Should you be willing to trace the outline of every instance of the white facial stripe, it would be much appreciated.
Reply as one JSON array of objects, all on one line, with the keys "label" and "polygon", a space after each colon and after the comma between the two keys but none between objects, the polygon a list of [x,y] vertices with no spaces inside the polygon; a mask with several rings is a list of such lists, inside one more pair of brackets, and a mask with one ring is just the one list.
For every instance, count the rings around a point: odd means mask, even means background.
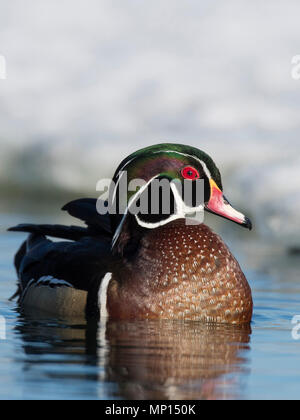
[{"label": "white facial stripe", "polygon": [[157,151],[153,152],[153,154],[162,153],[175,153],[183,156],[192,158],[199,162],[202,166],[205,173],[209,180],[211,178],[211,174],[204,161],[203,161],[195,156],[181,152],[169,150],[165,151],[166,150],[160,150],[162,151]]},{"label": "white facial stripe", "polygon": [[100,320],[104,320],[109,317],[108,316],[107,305],[107,293],[108,287],[112,277],[112,273],[108,271],[102,280],[99,291],[98,296],[98,303],[100,307]]},{"label": "white facial stripe", "polygon": [[117,188],[120,182],[121,178],[121,176],[120,176],[126,167],[128,165],[134,160],[138,157],[135,157],[131,159],[127,162],[122,167],[119,171],[117,175],[118,179],[115,186],[113,194],[113,198],[112,201],[116,200],[115,199]]},{"label": "white facial stripe", "polygon": [[[197,157],[192,155],[177,151],[167,150],[161,150],[152,152],[153,154],[168,153],[179,154],[179,155],[192,158],[199,162],[202,166],[205,173],[209,180],[211,178],[211,174],[208,168],[207,167],[206,163]],[[137,156],[134,157],[123,165],[123,166],[119,171],[117,175],[118,176],[126,167],[128,165],[134,160],[139,157]],[[120,180],[120,178],[118,178],[116,185],[116,188]]]},{"label": "white facial stripe", "polygon": [[148,186],[152,181],[152,180],[156,178],[156,175],[150,179],[146,184],[139,189],[137,193],[132,196],[129,202],[125,212],[119,225],[116,230],[115,234],[112,241],[112,248],[113,248],[119,236],[126,217],[130,208],[131,205]]},{"label": "white facial stripe", "polygon": [[181,196],[179,193],[179,192],[174,183],[170,183],[171,187],[176,203],[177,210],[178,208],[179,210],[179,214],[184,216],[193,212],[199,211],[203,211],[204,210],[204,206],[202,205],[197,206],[199,207],[191,207],[186,205]]},{"label": "white facial stripe", "polygon": [[124,172],[125,167],[138,157],[139,156],[136,156],[132,158],[121,167],[117,175],[115,176],[118,176],[123,170]]},{"label": "white facial stripe", "polygon": [[199,212],[204,212],[204,206],[200,205],[197,207],[190,207],[186,205],[174,183],[170,183],[176,204],[176,213],[171,215],[169,218],[153,223],[149,222],[145,222],[139,219],[138,215],[135,216],[137,223],[141,226],[145,228],[156,228],[162,226],[171,222],[172,221],[183,218],[192,213]]},{"label": "white facial stripe", "polygon": [[152,229],[152,228],[156,228],[164,225],[174,220],[185,217],[178,214],[173,214],[168,218],[164,220],[157,222],[154,223],[146,222],[143,221],[138,218],[138,215],[135,215],[136,220],[138,224],[142,227]]}]

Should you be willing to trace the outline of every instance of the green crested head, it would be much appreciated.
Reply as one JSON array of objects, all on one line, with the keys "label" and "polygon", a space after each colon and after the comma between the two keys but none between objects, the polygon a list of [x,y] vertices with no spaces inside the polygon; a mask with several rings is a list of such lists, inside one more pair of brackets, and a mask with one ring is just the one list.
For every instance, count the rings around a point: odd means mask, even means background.
[{"label": "green crested head", "polygon": [[[204,214],[204,210],[228,219],[251,229],[251,222],[242,214],[234,209],[224,196],[220,172],[212,159],[204,152],[194,147],[180,144],[163,143],[144,148],[133,153],[123,160],[116,170],[113,180],[112,207],[120,209],[120,201],[124,204],[123,211],[119,211],[111,217],[112,226],[115,232],[113,244],[116,242],[130,214],[129,220],[134,219],[138,225],[144,228],[156,228],[177,219],[182,218],[190,219],[192,214]],[[162,200],[165,194],[156,188],[156,195],[153,195],[155,181],[168,181],[170,187],[168,191],[170,196],[168,210],[164,212]],[[199,186],[198,180],[202,181],[202,202],[194,200],[195,185]],[[180,190],[183,194],[178,193],[177,184],[184,187],[188,184],[190,188],[190,199],[186,197],[184,188]],[[147,198],[146,212],[136,205]],[[152,211],[154,201],[158,201],[156,212]],[[125,195],[125,199],[120,193],[120,189]]]},{"label": "green crested head", "polygon": [[168,143],[163,143],[141,149],[133,153],[123,160],[117,169],[114,176],[114,181],[116,181],[120,171],[126,170],[128,175],[128,181],[139,178],[148,180],[155,176],[165,176],[171,179],[182,179],[182,168],[190,166],[195,168],[199,174],[199,178],[204,179],[208,179],[212,178],[222,191],[222,186],[221,175],[219,170],[212,159],[205,152],[194,147],[180,144]]}]

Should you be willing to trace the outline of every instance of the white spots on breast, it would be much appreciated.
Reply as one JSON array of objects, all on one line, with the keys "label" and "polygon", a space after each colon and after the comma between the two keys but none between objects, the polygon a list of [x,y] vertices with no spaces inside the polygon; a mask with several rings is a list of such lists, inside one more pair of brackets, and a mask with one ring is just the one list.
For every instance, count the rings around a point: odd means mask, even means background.
[{"label": "white spots on breast", "polygon": [[228,321],[233,322],[238,312],[242,313],[245,307],[239,304],[241,298],[239,294],[243,289],[239,274],[239,269],[227,248],[217,236],[211,237],[215,234],[191,234],[192,230],[186,227],[175,230],[167,226],[163,229],[166,234],[162,237],[157,235],[157,245],[153,247],[153,242],[149,242],[149,248],[155,248],[162,251],[155,256],[155,267],[153,267],[152,283],[156,294],[153,298],[149,294],[149,303],[148,313],[153,316],[150,311],[155,311],[159,316],[171,319],[192,319]]}]

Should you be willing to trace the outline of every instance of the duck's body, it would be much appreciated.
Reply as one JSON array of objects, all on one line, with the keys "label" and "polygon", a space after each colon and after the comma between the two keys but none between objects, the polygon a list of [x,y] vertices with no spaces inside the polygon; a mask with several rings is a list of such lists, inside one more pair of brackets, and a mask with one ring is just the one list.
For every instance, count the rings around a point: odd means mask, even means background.
[{"label": "duck's body", "polygon": [[[63,208],[73,215],[85,221],[88,228],[41,225],[21,225],[10,230],[30,232],[31,236],[18,252],[15,260],[19,279],[19,299],[21,306],[34,308],[62,316],[79,316],[85,314],[90,317],[108,317],[112,319],[181,319],[199,321],[237,323],[250,322],[252,314],[252,303],[251,290],[239,265],[219,236],[214,233],[204,224],[187,224],[183,214],[165,216],[133,215],[126,210],[125,215],[98,215],[96,208],[96,199],[83,199],[71,203]],[[220,206],[219,214],[249,227],[249,220],[231,208],[225,199],[221,204],[221,190],[214,180],[210,180],[207,209],[214,212]],[[175,154],[171,164],[172,170],[184,165],[184,178],[187,162],[181,160],[194,158],[183,150],[169,150],[172,145],[161,145],[160,165],[170,167],[170,153]],[[206,160],[206,165],[197,155],[195,159],[205,166],[205,176],[211,173],[210,161]],[[72,242],[51,242],[46,236],[65,238]],[[134,154],[120,165],[122,169],[136,158]],[[154,179],[150,172],[144,179]],[[157,168],[151,162],[151,166],[156,174]],[[189,173],[195,168],[188,166]]]}]

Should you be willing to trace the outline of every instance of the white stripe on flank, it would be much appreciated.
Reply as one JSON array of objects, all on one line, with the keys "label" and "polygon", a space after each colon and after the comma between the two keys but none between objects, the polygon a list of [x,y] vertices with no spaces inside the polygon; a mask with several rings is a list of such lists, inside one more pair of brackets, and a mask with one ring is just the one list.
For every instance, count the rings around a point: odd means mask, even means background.
[{"label": "white stripe on flank", "polygon": [[98,296],[98,300],[100,308],[100,320],[104,320],[108,317],[107,304],[107,292],[110,281],[112,277],[112,273],[108,272],[103,278],[100,287]]}]

